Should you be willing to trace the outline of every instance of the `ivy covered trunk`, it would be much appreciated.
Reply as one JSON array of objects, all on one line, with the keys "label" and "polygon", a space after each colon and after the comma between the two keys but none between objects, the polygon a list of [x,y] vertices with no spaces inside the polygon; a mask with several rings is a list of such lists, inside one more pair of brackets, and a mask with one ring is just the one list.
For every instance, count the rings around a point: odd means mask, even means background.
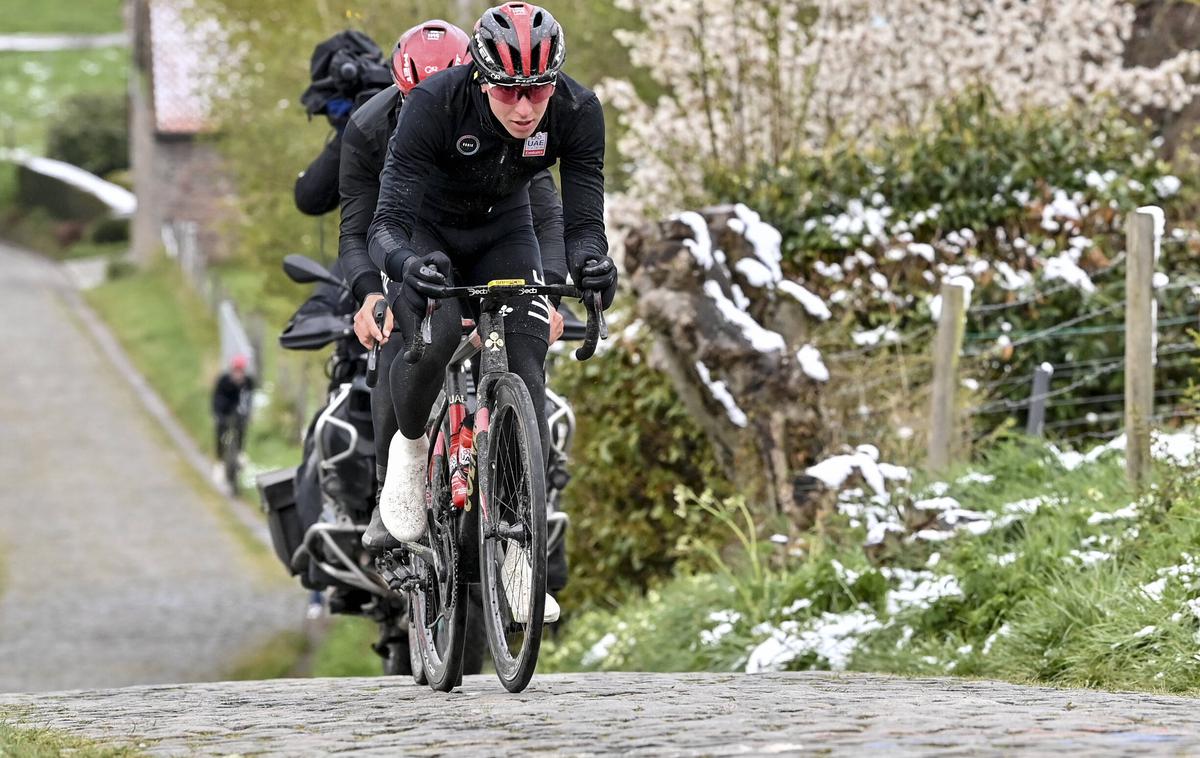
[{"label": "ivy covered trunk", "polygon": [[804,496],[810,479],[802,473],[822,450],[823,425],[818,401],[823,381],[829,380],[818,351],[806,342],[812,319],[829,318],[828,308],[813,294],[781,276],[779,234],[744,206],[724,206],[681,215],[636,231],[627,238],[624,263],[637,297],[637,314],[653,334],[652,364],[670,376],[683,400],[716,449],[719,460],[749,504],[763,516],[783,513],[797,529],[809,525],[813,516]]}]

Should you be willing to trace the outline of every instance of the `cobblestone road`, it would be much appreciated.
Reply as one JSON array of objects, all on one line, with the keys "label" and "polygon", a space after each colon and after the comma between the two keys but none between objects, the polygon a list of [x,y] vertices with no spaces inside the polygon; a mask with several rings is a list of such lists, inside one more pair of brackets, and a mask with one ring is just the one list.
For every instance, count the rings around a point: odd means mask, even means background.
[{"label": "cobblestone road", "polygon": [[537,676],[527,692],[509,696],[492,676],[468,677],[463,687],[446,696],[402,679],[329,679],[149,687],[29,696],[0,696],[0,711],[19,713],[22,721],[123,744],[141,744],[157,755],[318,755],[344,751],[367,755],[519,755],[534,751],[568,755],[616,753],[687,755],[789,754],[996,755],[1065,753],[1091,756],[1200,754],[1200,728],[1196,699],[1037,688],[981,681],[805,673],[764,675],[681,675],[613,674]]},{"label": "cobblestone road", "polygon": [[269,642],[280,630],[301,628],[304,594],[283,576],[252,560],[217,513],[214,500],[205,501],[177,451],[148,416],[131,388],[82,327],[59,268],[42,259],[0,245],[0,354],[4,391],[0,393],[0,692],[47,690],[202,680],[225,677],[239,654]]}]

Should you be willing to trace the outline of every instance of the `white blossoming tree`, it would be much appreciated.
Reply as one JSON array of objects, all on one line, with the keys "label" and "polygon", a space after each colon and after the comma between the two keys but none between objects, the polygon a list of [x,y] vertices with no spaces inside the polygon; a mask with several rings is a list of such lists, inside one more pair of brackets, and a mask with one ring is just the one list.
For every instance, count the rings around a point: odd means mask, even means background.
[{"label": "white blossoming tree", "polygon": [[709,171],[741,172],[764,165],[778,165],[795,152],[870,141],[874,135],[923,125],[937,105],[972,88],[988,87],[1004,109],[1098,103],[1113,97],[1135,112],[1143,108],[1176,110],[1186,105],[1195,91],[1189,80],[1200,73],[1200,51],[1184,51],[1152,67],[1124,67],[1123,53],[1135,19],[1134,3],[1118,0],[617,0],[618,5],[639,12],[645,30],[619,34],[636,64],[646,67],[666,94],[651,104],[642,100],[627,81],[608,81],[602,89],[608,101],[620,110],[624,135],[619,146],[632,165],[629,189],[614,206],[617,221],[636,222],[647,209],[658,213],[705,201],[704,183]]},{"label": "white blossoming tree", "polygon": [[[711,179],[788,183],[786,173],[803,156],[876,145],[889,134],[931,126],[943,105],[983,89],[999,114],[1068,107],[1108,113],[1114,100],[1127,110],[1176,110],[1190,102],[1200,70],[1200,52],[1184,51],[1149,67],[1126,67],[1122,58],[1135,21],[1134,3],[1117,0],[615,0],[642,16],[644,30],[620,34],[635,63],[648,69],[665,94],[645,102],[628,82],[607,81],[601,94],[620,111],[622,155],[629,161],[629,188],[610,205],[611,221],[629,233],[625,265],[638,300],[637,310],[657,339],[652,358],[668,373],[714,443],[735,482],[754,501],[803,523],[810,514],[804,499],[804,474],[825,441],[819,392],[829,378],[818,351],[805,341],[812,324],[829,317],[818,297],[780,273],[778,247],[754,243],[745,209],[731,222],[729,211],[675,214],[733,198],[712,198]],[[870,286],[900,309],[911,304],[889,290],[894,278],[872,269]],[[894,231],[882,212],[862,215],[878,246]],[[914,245],[911,252],[936,271],[934,246]],[[880,257],[912,273],[907,247],[899,258]],[[957,237],[961,247],[975,248],[968,230]],[[877,259],[859,250],[858,259],[873,268]],[[877,253],[897,252],[885,244]]]}]

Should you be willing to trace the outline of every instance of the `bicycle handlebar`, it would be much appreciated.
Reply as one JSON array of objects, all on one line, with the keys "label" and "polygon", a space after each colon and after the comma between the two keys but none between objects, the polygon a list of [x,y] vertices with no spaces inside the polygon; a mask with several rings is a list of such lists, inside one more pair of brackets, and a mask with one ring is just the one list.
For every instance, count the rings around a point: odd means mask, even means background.
[{"label": "bicycle handlebar", "polygon": [[432,343],[431,321],[437,300],[464,297],[481,299],[487,297],[503,300],[512,297],[532,295],[536,296],[580,298],[588,314],[584,344],[575,351],[576,358],[581,361],[592,358],[600,340],[608,338],[609,333],[602,306],[602,293],[598,291],[583,291],[572,285],[560,284],[541,284],[527,285],[518,280],[514,282],[505,281],[470,287],[445,287],[437,296],[427,298],[426,313],[421,323],[419,333],[414,336],[404,356],[405,360],[411,364],[417,363],[423,355],[426,347]]},{"label": "bicycle handlebar", "polygon": [[[381,346],[377,341],[370,351],[368,358],[366,383],[369,388],[374,388],[378,379],[378,360]],[[373,317],[378,328],[382,331],[385,321],[388,304],[385,298],[381,298],[376,303],[373,309]]]}]

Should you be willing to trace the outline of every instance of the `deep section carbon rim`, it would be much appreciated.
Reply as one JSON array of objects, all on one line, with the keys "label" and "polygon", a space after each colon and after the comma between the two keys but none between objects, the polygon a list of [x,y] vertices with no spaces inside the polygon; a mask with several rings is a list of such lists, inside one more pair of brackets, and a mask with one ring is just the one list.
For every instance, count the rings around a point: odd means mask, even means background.
[{"label": "deep section carbon rim", "polygon": [[541,447],[530,397],[522,381],[514,375],[505,375],[494,384],[487,464],[489,473],[485,503],[481,510],[480,547],[485,625],[498,677],[509,691],[522,691],[532,678],[540,647],[545,598],[546,552],[545,493],[543,466],[533,464],[541,459]]}]

